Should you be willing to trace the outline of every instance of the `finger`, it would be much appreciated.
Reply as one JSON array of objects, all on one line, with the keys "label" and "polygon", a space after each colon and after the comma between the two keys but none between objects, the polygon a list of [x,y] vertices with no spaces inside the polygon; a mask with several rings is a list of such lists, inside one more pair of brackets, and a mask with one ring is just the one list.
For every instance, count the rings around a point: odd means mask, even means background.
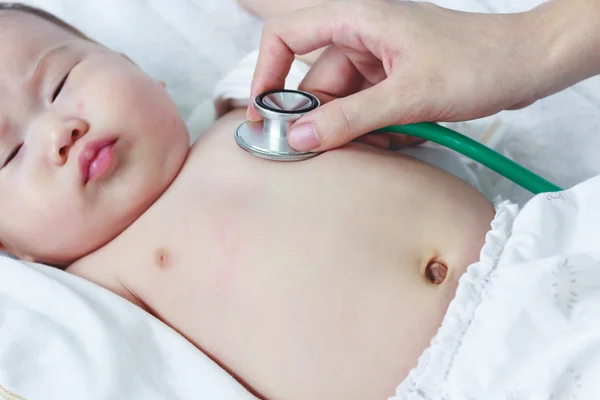
[{"label": "finger", "polygon": [[538,100],[534,98],[531,99],[527,99],[510,107],[507,108],[507,110],[519,110],[528,107],[533,104]]},{"label": "finger", "polygon": [[420,138],[410,136],[402,134],[390,133],[370,133],[359,137],[355,140],[379,148],[395,151],[410,147],[414,147],[427,142]]},{"label": "finger", "polygon": [[417,146],[421,144],[426,142],[426,140],[420,138],[407,135],[394,133],[390,133],[390,142],[387,150],[400,150],[404,148]]},{"label": "finger", "polygon": [[345,97],[351,94],[355,93],[364,88],[365,79],[359,72],[351,61],[342,50],[334,46],[329,46],[316,61],[299,85],[299,89],[314,94],[324,104],[336,98]]},{"label": "finger", "polygon": [[[264,91],[284,88],[285,80],[296,54],[302,55],[321,48],[333,43],[333,38],[340,21],[348,20],[344,17],[350,7],[342,2],[329,2],[320,6],[303,9],[284,16],[267,21],[263,29],[256,68],[251,87],[251,100]],[[261,119],[251,104],[248,110],[248,119]]]},{"label": "finger", "polygon": [[379,84],[347,97],[334,100],[307,114],[294,123],[289,133],[289,145],[300,151],[318,150],[322,151],[341,146],[360,136],[394,123],[402,123],[403,117],[395,110],[411,109],[408,104],[410,97],[400,100],[398,95],[394,93],[392,86],[385,81]]},{"label": "finger", "polygon": [[355,140],[359,142],[367,144],[377,148],[384,149],[388,149],[391,143],[391,139],[389,134],[381,133],[373,133],[371,134],[367,134],[359,137]]}]

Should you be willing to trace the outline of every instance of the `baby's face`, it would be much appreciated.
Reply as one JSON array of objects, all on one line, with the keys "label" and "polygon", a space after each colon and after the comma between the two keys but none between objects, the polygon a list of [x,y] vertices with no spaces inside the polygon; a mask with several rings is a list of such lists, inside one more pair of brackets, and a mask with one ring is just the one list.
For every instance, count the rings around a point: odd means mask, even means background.
[{"label": "baby's face", "polygon": [[178,173],[188,152],[187,130],[175,106],[162,85],[145,74],[128,59],[99,45],[80,38],[58,26],[39,17],[16,11],[0,11],[0,241],[2,248],[18,256],[58,264],[67,264],[97,249],[114,238],[141,215],[165,190]]}]

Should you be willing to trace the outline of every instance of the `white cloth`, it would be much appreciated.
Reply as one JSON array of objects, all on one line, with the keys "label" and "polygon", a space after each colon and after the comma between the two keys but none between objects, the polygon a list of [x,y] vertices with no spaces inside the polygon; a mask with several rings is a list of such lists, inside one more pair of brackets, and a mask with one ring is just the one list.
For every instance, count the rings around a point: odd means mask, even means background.
[{"label": "white cloth", "polygon": [[399,387],[394,399],[415,400],[526,399],[531,400],[596,399],[600,389],[600,273],[600,175],[564,192],[538,195],[518,212],[517,206],[509,203],[500,204],[478,263],[472,264],[460,279],[456,296],[452,301],[437,334],[409,376]]},{"label": "white cloth", "polygon": [[190,400],[205,399],[250,400],[255,399],[232,377],[180,335],[157,319],[115,294],[81,278],[50,267],[0,257],[0,399],[10,398],[9,393],[31,400],[165,400]]}]

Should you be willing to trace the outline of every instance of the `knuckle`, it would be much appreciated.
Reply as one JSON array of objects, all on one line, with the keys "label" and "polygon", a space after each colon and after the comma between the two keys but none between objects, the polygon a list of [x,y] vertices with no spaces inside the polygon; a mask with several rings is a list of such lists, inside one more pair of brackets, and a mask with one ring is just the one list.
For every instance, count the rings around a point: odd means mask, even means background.
[{"label": "knuckle", "polygon": [[282,51],[282,46],[285,50],[286,46],[279,38],[275,38],[275,39],[270,41],[265,44],[263,49],[270,58],[274,58],[278,60],[283,60],[286,58],[284,49]]},{"label": "knuckle", "polygon": [[344,136],[350,136],[352,133],[354,122],[349,113],[345,111],[344,107],[339,107],[340,120],[341,120],[343,124],[342,127],[344,130]]},{"label": "knuckle", "polygon": [[283,21],[283,17],[277,16],[279,17],[273,17],[269,19],[264,22],[263,27],[261,31],[261,42],[268,42],[275,38],[280,38],[282,29],[286,25]]},{"label": "knuckle", "polygon": [[270,36],[276,33],[278,28],[279,25],[280,27],[280,21],[281,17],[274,17],[269,19],[264,22],[262,32],[263,36]]},{"label": "knuckle", "polygon": [[355,126],[356,121],[344,108],[334,102],[331,105],[330,121],[333,122],[328,126],[332,127],[324,132],[321,132],[323,142],[329,144],[344,143],[355,138],[353,127]]},{"label": "knuckle", "polygon": [[413,123],[427,120],[430,114],[432,99],[436,99],[435,92],[431,93],[425,84],[420,80],[408,79],[403,79],[392,84],[387,94],[387,98],[392,100],[387,102],[387,106],[386,113],[393,114],[398,114],[398,124],[404,124]]}]

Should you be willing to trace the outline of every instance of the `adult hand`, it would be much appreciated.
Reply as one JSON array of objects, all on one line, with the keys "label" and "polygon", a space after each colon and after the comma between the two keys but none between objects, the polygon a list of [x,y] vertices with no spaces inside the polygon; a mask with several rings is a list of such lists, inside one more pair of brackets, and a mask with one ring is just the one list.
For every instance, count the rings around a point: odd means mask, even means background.
[{"label": "adult hand", "polygon": [[[344,144],[364,134],[388,125],[432,121],[463,121],[490,115],[502,110],[522,107],[538,100],[543,77],[545,50],[533,33],[540,24],[536,13],[504,14],[475,14],[445,9],[431,4],[393,0],[339,0],[300,10],[265,22],[257,66],[251,90],[252,98],[265,91],[284,87],[285,78],[295,57],[328,46],[305,77],[299,88],[317,95],[324,105],[295,122],[289,134],[290,145],[298,150],[327,150]],[[260,116],[251,104],[248,110],[248,119],[260,120]],[[406,137],[398,136],[401,145],[410,144]]]}]

